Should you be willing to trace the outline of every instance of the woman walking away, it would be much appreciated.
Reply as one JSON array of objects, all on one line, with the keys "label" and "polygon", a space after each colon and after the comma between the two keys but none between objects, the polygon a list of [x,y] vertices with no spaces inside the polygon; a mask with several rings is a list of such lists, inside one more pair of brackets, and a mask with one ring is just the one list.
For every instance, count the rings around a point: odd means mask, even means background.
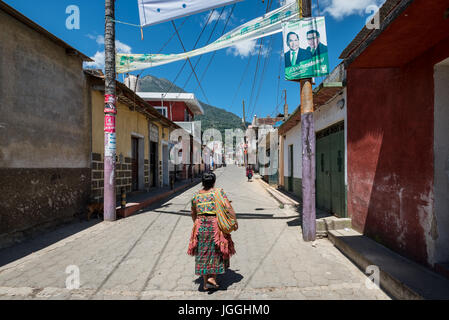
[{"label": "woman walking away", "polygon": [[253,175],[253,171],[251,165],[248,165],[247,170],[247,174],[248,182],[252,179]]},{"label": "woman walking away", "polygon": [[192,207],[191,213],[194,224],[187,253],[192,256],[195,256],[195,274],[199,276],[203,276],[204,290],[214,289],[218,289],[219,285],[216,280],[217,274],[224,274],[229,267],[230,263],[230,257],[235,254],[234,244],[230,234],[222,231],[223,227],[221,216],[223,210],[227,211],[230,215],[232,222],[236,224],[232,226],[233,230],[237,230],[238,226],[235,213],[226,195],[222,189],[215,189],[216,176],[213,172],[203,173],[202,181],[203,189],[197,192],[191,201]]}]

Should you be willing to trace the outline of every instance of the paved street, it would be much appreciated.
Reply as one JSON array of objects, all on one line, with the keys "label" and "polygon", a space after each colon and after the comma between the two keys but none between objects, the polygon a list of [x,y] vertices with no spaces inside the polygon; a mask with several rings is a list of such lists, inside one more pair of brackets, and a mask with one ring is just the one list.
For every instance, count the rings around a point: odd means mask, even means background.
[{"label": "paved street", "polygon": [[[190,215],[190,199],[199,186],[194,187],[138,214],[112,223],[76,223],[59,229],[45,236],[0,252],[0,299],[236,299],[390,299],[379,289],[368,289],[365,285],[366,276],[344,256],[326,239],[317,240],[314,244],[303,242],[297,222],[297,213],[290,209],[280,209],[278,204],[257,181],[247,183],[244,174],[244,168],[229,166],[216,171],[218,178],[217,187],[224,188],[232,202],[239,218],[239,230],[233,234],[237,253],[231,260],[231,268],[227,274],[218,278],[222,285],[222,290],[210,294],[201,291],[201,281],[194,273],[194,258],[186,254],[192,223]],[[66,290],[66,268],[70,265],[78,266],[80,273],[80,289]]]}]

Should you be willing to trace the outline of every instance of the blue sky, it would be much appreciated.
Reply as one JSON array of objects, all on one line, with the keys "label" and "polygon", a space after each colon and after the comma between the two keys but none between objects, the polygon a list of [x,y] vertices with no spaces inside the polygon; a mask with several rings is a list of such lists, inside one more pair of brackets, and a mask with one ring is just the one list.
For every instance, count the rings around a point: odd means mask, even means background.
[{"label": "blue sky", "polygon": [[[193,75],[184,90],[195,93],[200,100],[242,116],[242,100],[245,100],[247,122],[256,113],[258,117],[275,116],[278,103],[277,113],[283,113],[283,104],[281,98],[281,91],[287,89],[287,101],[291,113],[300,104],[299,83],[285,81],[281,69],[284,62],[281,59],[282,37],[280,33],[264,39],[259,70],[251,99],[252,90],[259,50],[258,43],[246,43],[236,48],[230,48],[217,51],[212,63],[201,82],[208,100],[206,100]],[[30,0],[3,0],[23,14],[83,53],[91,57],[96,57],[98,66],[102,65],[101,59],[104,52],[102,37],[104,33],[104,0],[40,0],[38,5]],[[312,0],[315,15],[318,15],[318,2],[321,15],[326,17],[330,64],[331,70],[341,62],[338,57],[342,51],[352,40],[361,29],[370,13],[365,10],[372,4],[380,5],[385,0]],[[144,38],[142,42],[139,28],[117,23],[117,47],[121,52],[138,53],[158,53],[167,40],[174,33],[171,22],[144,28]],[[237,4],[225,32],[265,13],[268,0],[245,0]],[[180,28],[185,18],[175,20],[187,51],[192,49],[210,12],[205,12],[190,17]],[[137,0],[116,0],[116,19],[127,23],[139,24]],[[184,63],[181,61],[144,70],[142,76],[150,74],[173,81]],[[66,29],[66,8],[70,5],[77,5],[80,10],[80,30],[70,30]],[[218,20],[219,7],[212,16],[219,21],[211,38],[211,42],[220,36],[232,6],[227,6],[222,17]],[[175,35],[161,53],[179,53],[183,50]],[[197,69],[197,75],[201,78],[213,53],[203,55]],[[212,31],[215,20],[206,27],[197,47],[205,45]],[[188,64],[175,83],[183,88],[191,72]],[[271,11],[279,6],[279,0],[272,0]],[[266,70],[262,76],[262,68],[266,59]],[[196,57],[191,59],[194,66],[199,57]],[[248,65],[248,71],[243,74]]]}]

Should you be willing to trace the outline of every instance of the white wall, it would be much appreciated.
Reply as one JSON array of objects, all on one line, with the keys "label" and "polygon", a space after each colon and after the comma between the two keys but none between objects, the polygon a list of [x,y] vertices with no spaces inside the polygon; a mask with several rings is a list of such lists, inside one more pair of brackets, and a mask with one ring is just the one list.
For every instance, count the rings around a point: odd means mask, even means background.
[{"label": "white wall", "polygon": [[301,163],[302,155],[301,130],[301,125],[299,124],[286,133],[286,136],[284,142],[284,176],[290,176],[289,167],[289,157],[290,159],[289,150],[289,145],[293,144],[294,162],[294,178],[302,178],[302,161]]},{"label": "white wall", "polygon": [[434,129],[434,195],[435,203],[434,207],[438,237],[435,242],[435,247],[433,261],[429,261],[430,263],[437,262],[449,262],[449,92],[448,88],[449,80],[449,59],[446,59],[444,62],[435,66],[434,80],[435,84]]},{"label": "white wall", "polygon": [[[329,103],[321,107],[314,113],[315,131],[316,132],[320,131],[339,122],[344,121],[345,123],[345,183],[347,186],[347,112],[346,103],[347,99],[345,87],[341,95],[338,95],[332,99]],[[302,178],[302,160],[301,125],[299,122],[296,126],[286,133],[286,137],[284,141],[284,176],[289,176],[289,168],[288,164],[289,158],[289,145],[294,144],[294,178]],[[345,102],[343,109],[338,108],[338,102],[344,98]]]}]

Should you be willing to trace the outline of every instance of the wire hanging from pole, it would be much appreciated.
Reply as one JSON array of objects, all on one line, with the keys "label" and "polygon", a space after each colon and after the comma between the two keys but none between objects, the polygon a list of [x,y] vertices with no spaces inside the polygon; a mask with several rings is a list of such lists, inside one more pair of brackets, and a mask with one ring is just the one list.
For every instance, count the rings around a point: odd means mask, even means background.
[{"label": "wire hanging from pole", "polygon": [[[188,61],[193,72],[198,83],[205,98],[208,104],[210,104],[210,103],[201,84],[197,75],[191,62],[190,58],[187,58],[187,62]],[[180,36],[172,19],[172,25],[174,28],[177,34],[177,36],[179,40],[184,51],[185,52],[187,52]]]},{"label": "wire hanging from pole", "polygon": [[[211,33],[210,34],[208,40],[206,41],[206,45],[209,44],[209,40],[210,41],[218,23],[219,22],[222,15],[224,13],[225,7],[223,7],[218,18],[215,23]],[[185,89],[193,74],[193,72],[191,72],[183,87],[183,91]],[[202,57],[202,55],[201,55],[196,62],[195,66],[194,68],[196,69]],[[196,48],[196,44],[195,43],[194,49]],[[209,23],[209,20],[211,16],[210,16],[208,20]],[[199,39],[200,38],[198,38],[197,43]],[[204,32],[204,29],[203,30]]]}]

